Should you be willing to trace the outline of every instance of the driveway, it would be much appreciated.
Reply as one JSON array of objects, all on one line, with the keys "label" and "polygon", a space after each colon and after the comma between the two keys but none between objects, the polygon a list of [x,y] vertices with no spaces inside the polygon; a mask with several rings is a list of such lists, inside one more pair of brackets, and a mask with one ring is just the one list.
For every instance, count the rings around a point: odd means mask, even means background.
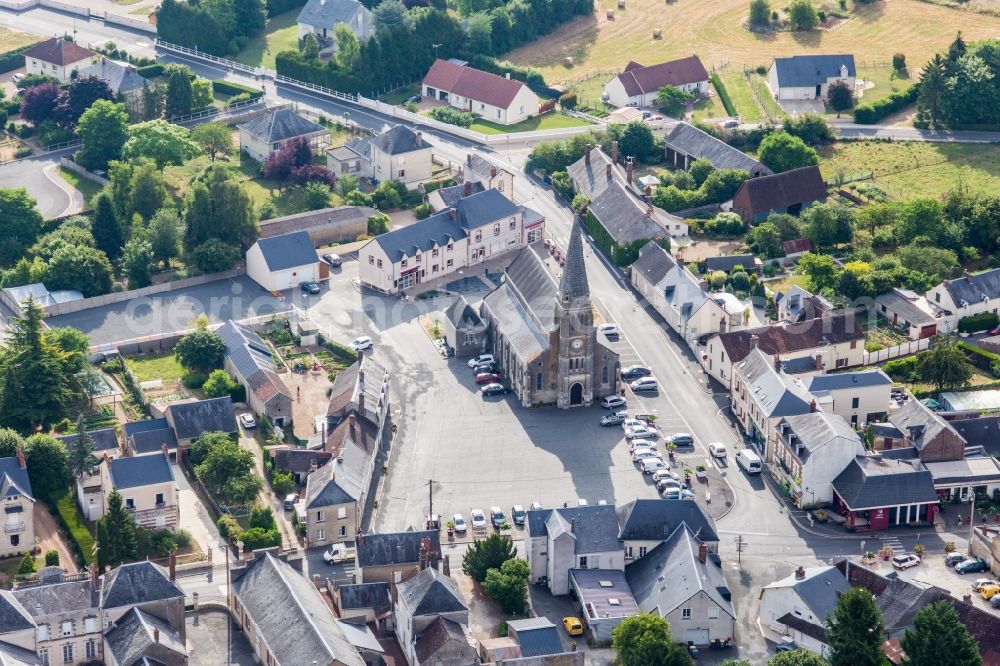
[{"label": "driveway", "polygon": [[824,101],[818,100],[776,100],[781,108],[788,114],[794,116],[810,113],[821,114],[826,114]]},{"label": "driveway", "polygon": [[188,662],[191,666],[217,666],[221,664],[240,666],[252,666],[257,663],[251,647],[240,627],[231,621],[229,615],[224,610],[203,610],[187,613],[185,620],[186,636],[189,647]]},{"label": "driveway", "polygon": [[220,543],[220,537],[215,523],[210,512],[201,500],[189,482],[183,471],[179,466],[175,466],[174,471],[175,482],[178,489],[178,500],[180,511],[180,527],[188,531],[203,553],[207,553],[209,549],[215,548]]},{"label": "driveway", "polygon": [[46,552],[53,549],[59,553],[59,564],[70,573],[75,573],[79,570],[76,559],[62,535],[57,522],[51,514],[48,505],[43,502],[36,502],[34,509],[34,522],[35,536],[39,543],[40,552],[43,557]]},{"label": "driveway", "polygon": [[43,217],[47,219],[80,212],[83,207],[82,195],[59,175],[59,155],[67,153],[63,152],[37,157],[29,158],[0,165],[0,188],[24,188],[37,201],[39,210]]}]

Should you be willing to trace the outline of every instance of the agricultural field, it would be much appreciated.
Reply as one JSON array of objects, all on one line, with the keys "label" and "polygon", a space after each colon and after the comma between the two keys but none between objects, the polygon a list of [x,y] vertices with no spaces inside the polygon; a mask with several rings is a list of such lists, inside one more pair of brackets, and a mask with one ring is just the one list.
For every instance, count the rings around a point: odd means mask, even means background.
[{"label": "agricultural field", "polygon": [[297,8],[276,16],[268,20],[265,33],[253,37],[234,59],[248,65],[274,69],[276,55],[282,51],[298,49],[298,31],[296,19],[301,8]]},{"label": "agricultural field", "polygon": [[0,52],[5,52],[33,44],[42,40],[39,36],[19,31],[4,27],[0,27]]}]

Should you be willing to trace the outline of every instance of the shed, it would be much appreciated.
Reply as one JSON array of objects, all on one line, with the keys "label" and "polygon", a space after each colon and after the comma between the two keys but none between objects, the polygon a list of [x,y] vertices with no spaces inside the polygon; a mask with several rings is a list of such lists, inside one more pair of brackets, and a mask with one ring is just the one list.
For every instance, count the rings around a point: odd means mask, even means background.
[{"label": "shed", "polygon": [[287,234],[259,239],[247,252],[246,258],[247,274],[265,289],[273,292],[286,290],[305,282],[313,282],[330,277],[328,266],[320,261],[309,234],[305,231],[297,231]]},{"label": "shed", "polygon": [[570,569],[570,577],[571,585],[582,610],[582,616],[594,640],[600,643],[611,641],[613,629],[624,619],[639,613],[638,606],[629,586],[623,571],[617,570],[587,569]]}]

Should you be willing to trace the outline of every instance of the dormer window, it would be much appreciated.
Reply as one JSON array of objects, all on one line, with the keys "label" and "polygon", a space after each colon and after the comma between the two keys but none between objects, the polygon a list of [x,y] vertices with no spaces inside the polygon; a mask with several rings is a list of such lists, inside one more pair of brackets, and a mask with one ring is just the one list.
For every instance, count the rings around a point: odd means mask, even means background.
[{"label": "dormer window", "polygon": [[401,266],[402,268],[406,268],[408,264],[408,260],[405,258],[401,260]]}]

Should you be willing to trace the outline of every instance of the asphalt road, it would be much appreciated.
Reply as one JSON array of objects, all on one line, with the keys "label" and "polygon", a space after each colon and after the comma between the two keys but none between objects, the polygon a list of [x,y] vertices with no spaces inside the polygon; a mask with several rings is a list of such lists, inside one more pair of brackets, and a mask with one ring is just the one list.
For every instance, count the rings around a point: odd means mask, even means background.
[{"label": "asphalt road", "polygon": [[34,8],[20,13],[0,8],[0,25],[45,37],[60,36],[66,34],[74,35],[77,42],[83,45],[102,45],[109,40],[114,41],[119,48],[124,48],[128,53],[139,56],[156,57],[152,36],[118,27],[107,25],[102,21],[94,19],[87,20],[81,17],[41,8]]},{"label": "asphalt road", "polygon": [[73,151],[61,151],[37,157],[32,157],[0,165],[0,188],[25,188],[38,203],[39,210],[45,219],[76,213],[83,209],[83,196],[59,175],[59,157]]},{"label": "asphalt road", "polygon": [[913,141],[955,143],[1000,143],[1000,132],[973,131],[925,130],[909,127],[903,127],[872,125],[863,125],[835,120],[831,122],[836,127],[841,138],[848,139],[888,139],[900,141]]}]

